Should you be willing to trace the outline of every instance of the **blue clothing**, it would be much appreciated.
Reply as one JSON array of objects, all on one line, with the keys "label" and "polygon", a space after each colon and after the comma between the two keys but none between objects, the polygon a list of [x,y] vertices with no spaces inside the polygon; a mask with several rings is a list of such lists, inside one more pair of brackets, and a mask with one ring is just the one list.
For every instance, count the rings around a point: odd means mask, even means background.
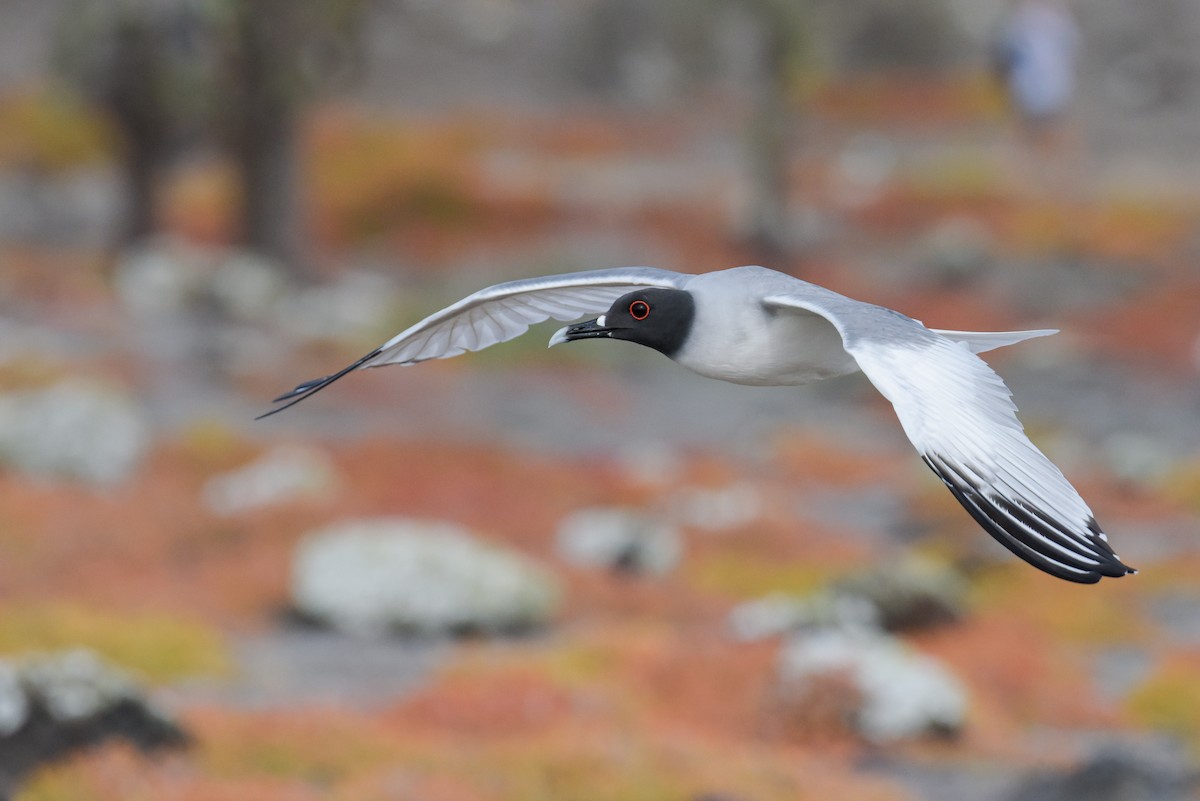
[{"label": "blue clothing", "polygon": [[1019,112],[1031,119],[1042,119],[1054,116],[1066,109],[1075,88],[1075,61],[1081,36],[1072,17],[1064,7],[1054,3],[1035,0],[1020,4],[1009,21],[1002,40],[1002,51],[1008,90]]}]

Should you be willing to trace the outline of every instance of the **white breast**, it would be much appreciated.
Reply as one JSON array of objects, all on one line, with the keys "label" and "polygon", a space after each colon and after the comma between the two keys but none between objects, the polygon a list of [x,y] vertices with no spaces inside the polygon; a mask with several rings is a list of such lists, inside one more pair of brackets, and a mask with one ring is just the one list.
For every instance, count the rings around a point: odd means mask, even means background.
[{"label": "white breast", "polygon": [[803,384],[856,371],[857,363],[844,349],[840,335],[830,323],[818,315],[800,312],[768,312],[762,305],[757,294],[743,282],[718,280],[724,273],[714,273],[696,277],[701,280],[713,275],[713,280],[696,282],[688,287],[696,301],[696,312],[691,333],[675,360],[682,365],[704,376],[740,384],[771,386]]}]

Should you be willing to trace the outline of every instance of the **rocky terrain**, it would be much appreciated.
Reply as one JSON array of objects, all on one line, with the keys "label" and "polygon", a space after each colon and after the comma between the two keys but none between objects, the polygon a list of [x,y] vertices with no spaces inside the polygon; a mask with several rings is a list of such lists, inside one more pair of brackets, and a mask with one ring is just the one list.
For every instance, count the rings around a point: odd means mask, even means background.
[{"label": "rocky terrain", "polygon": [[[765,260],[744,238],[743,97],[721,82],[690,94],[662,78],[662,59],[632,47],[623,82],[591,88],[580,72],[542,73],[576,19],[500,2],[467,29],[427,8],[403,35],[384,35],[401,5],[381,4],[369,42],[376,65],[348,98],[318,98],[304,115],[302,148],[314,273],[306,278],[236,245],[226,164],[200,158],[171,172],[159,233],[130,247],[110,247],[120,190],[101,119],[46,90],[44,47],[0,52],[0,368],[0,791],[28,801],[159,799],[426,799],[432,801],[761,801],[834,798],[1011,801],[1196,798],[1200,727],[1200,314],[1195,163],[1109,110],[1102,69],[1085,82],[1078,186],[1047,194],[1022,171],[1023,155],[991,83],[972,65],[968,33],[927,80],[900,70],[836,74],[798,99],[789,175],[794,246],[769,265],[949,329],[1061,328],[1062,333],[988,355],[1013,390],[1028,432],[1078,487],[1137,575],[1084,588],[1057,581],[1018,561],[980,531],[913,452],[887,404],[860,375],[803,388],[747,388],[703,380],[639,348],[585,344],[546,351],[551,325],[478,355],[352,375],[286,414],[255,422],[277,393],[350,362],[407,324],[488,283],[533,274],[638,263],[694,272]],[[461,68],[387,91],[391,77],[438,34]],[[67,707],[48,700],[32,666],[65,666]],[[49,18],[31,11],[0,37],[44,35]],[[1087,32],[1101,41],[1117,11],[1103,3]]]}]

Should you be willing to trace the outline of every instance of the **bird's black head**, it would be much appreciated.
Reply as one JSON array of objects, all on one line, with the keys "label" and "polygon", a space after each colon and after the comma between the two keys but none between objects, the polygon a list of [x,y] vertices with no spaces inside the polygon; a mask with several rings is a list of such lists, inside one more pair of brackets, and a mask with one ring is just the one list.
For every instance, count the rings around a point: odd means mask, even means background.
[{"label": "bird's black head", "polygon": [[683,345],[690,333],[695,312],[695,304],[690,292],[675,289],[651,288],[631,292],[616,300],[605,314],[596,319],[563,328],[553,336],[551,344],[591,338],[608,338],[626,340],[657,350],[672,358]]}]

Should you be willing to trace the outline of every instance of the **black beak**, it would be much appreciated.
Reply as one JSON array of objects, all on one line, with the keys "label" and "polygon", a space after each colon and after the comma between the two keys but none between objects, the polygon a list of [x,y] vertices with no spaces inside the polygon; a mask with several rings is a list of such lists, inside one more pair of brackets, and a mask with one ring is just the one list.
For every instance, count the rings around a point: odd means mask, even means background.
[{"label": "black beak", "polygon": [[601,318],[583,322],[559,329],[552,337],[549,342],[549,347],[567,342],[591,338],[606,338],[612,336],[612,329],[606,327],[600,322]]}]

